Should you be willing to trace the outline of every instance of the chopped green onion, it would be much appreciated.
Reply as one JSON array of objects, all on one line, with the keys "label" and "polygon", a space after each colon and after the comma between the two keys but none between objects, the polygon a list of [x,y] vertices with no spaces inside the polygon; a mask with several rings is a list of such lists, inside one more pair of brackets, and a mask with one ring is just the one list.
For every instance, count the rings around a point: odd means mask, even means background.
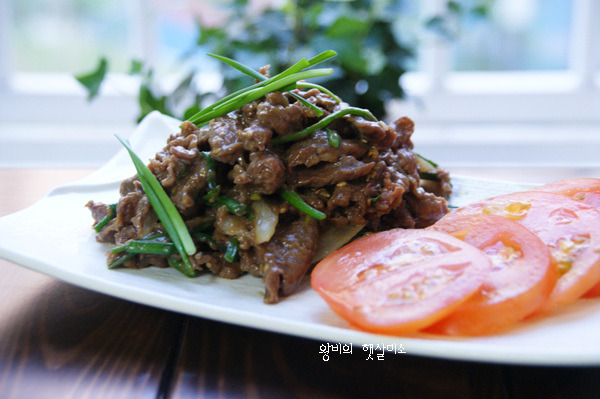
[{"label": "chopped green onion", "polygon": [[[241,216],[247,214],[249,208],[244,204],[240,203],[233,199],[224,195],[219,195],[214,202],[208,202],[208,205],[214,207],[221,205],[224,205],[230,213]],[[206,195],[205,198],[206,200]]]},{"label": "chopped green onion", "polygon": [[116,212],[117,204],[109,204],[108,207],[107,215],[94,226],[94,231],[99,232],[116,216]]},{"label": "chopped green onion", "polygon": [[[292,73],[315,65],[335,56],[336,52],[332,50],[327,50],[308,60],[302,59],[291,67],[287,69],[287,72],[275,76],[273,79],[278,79]],[[264,75],[257,71],[235,60],[219,55],[211,54],[209,53],[208,55],[221,61],[244,74],[261,81],[269,79]]]},{"label": "chopped green onion", "polygon": [[110,252],[117,253],[125,251],[129,253],[144,254],[165,255],[169,255],[175,252],[175,248],[172,242],[164,242],[152,240],[132,240],[127,242],[127,244],[115,248]]},{"label": "chopped green onion", "polygon": [[194,228],[191,234],[193,235],[194,234],[198,232],[204,232],[214,227],[214,222],[212,221],[207,221]]},{"label": "chopped green onion", "polygon": [[[174,255],[170,255],[167,259],[170,266],[178,271],[188,277],[195,277],[195,271],[192,265],[188,262],[182,261]],[[182,258],[185,259],[187,258]]]},{"label": "chopped green onion", "polygon": [[[268,79],[267,77],[259,72],[236,61],[229,58],[217,55],[209,54],[208,55],[218,59],[230,66],[251,77],[259,81],[264,81]],[[310,108],[316,112],[318,116],[322,116],[323,110],[316,106],[297,94],[290,91],[288,93],[299,101],[304,105]],[[308,60],[309,65],[315,65]]]},{"label": "chopped green onion", "polygon": [[332,50],[327,50],[323,52],[312,58],[308,60],[310,66],[313,66],[335,56],[336,56],[336,52]]},{"label": "chopped green onion", "polygon": [[323,93],[327,94],[334,99],[337,103],[341,103],[341,99],[336,95],[328,89],[320,85],[312,83],[310,83],[302,81],[302,82],[297,82],[296,87],[307,88],[313,88],[318,90],[322,92]]},{"label": "chopped green onion", "polygon": [[230,237],[228,246],[227,247],[224,255],[224,259],[228,262],[231,263],[235,261],[237,257],[239,246],[239,241],[234,237]]},{"label": "chopped green onion", "polygon": [[195,253],[196,249],[193,241],[181,216],[155,176],[133,151],[128,143],[117,136],[118,140],[125,146],[133,162],[138,174],[138,178],[147,197],[151,205],[165,229],[170,238],[186,266],[191,268],[192,266],[187,256]]},{"label": "chopped green onion", "polygon": [[332,129],[326,128],[326,130],[328,142],[331,146],[335,148],[339,148],[340,143],[341,139],[338,133]]},{"label": "chopped green onion", "polygon": [[207,55],[217,59],[221,61],[235,69],[243,73],[260,81],[268,79],[262,74],[258,72],[253,69],[242,64],[235,60],[222,56],[208,53]]},{"label": "chopped green onion", "polygon": [[[333,71],[330,69],[315,69],[295,73],[281,78],[263,86],[249,90],[229,100],[224,104],[202,115],[190,118],[190,122],[198,125],[202,125],[207,123],[211,120],[218,117],[240,108],[244,105],[258,99],[271,92],[277,91],[291,84],[304,79],[329,75]],[[259,83],[268,82],[267,80]]]},{"label": "chopped green onion", "polygon": [[271,140],[271,145],[277,145],[292,141],[300,140],[308,136],[317,130],[324,128],[334,120],[349,114],[357,115],[373,121],[377,120],[371,113],[370,111],[364,109],[352,107],[348,107],[337,111],[320,120],[320,121],[302,130],[288,135],[277,137]]},{"label": "chopped green onion", "polygon": [[418,157],[429,164],[434,168],[436,168],[439,166],[436,163],[426,158],[419,154],[416,154],[417,158]]},{"label": "chopped green onion", "polygon": [[[308,60],[304,58],[282,72],[273,77],[269,78],[250,68],[236,61],[226,57],[209,54],[211,56],[218,59],[245,74],[260,81],[246,88],[237,91],[227,96],[198,112],[189,118],[190,122],[199,125],[205,124],[212,119],[216,118],[241,107],[245,104],[255,100],[270,92],[279,90],[284,91],[288,91],[295,88],[297,81],[313,77],[324,76],[332,73],[332,69],[327,69],[304,71],[303,70],[322,62],[336,55],[336,51],[328,50]],[[333,97],[337,99],[332,93],[328,93]]]},{"label": "chopped green onion", "polygon": [[126,254],[120,257],[113,262],[108,266],[109,269],[113,269],[122,264],[128,260],[132,258],[138,254],[132,253],[126,253]]},{"label": "chopped green onion", "polygon": [[211,244],[214,244],[219,250],[224,251],[225,247],[221,244],[216,241],[210,234],[201,232],[196,232],[192,233],[193,238],[197,239],[200,241]]},{"label": "chopped green onion", "polygon": [[287,92],[305,106],[311,109],[316,112],[319,117],[323,115],[323,110],[315,105],[311,103],[299,95],[291,91]]},{"label": "chopped green onion", "polygon": [[209,193],[205,195],[206,198],[210,198],[215,197],[219,194],[220,190],[220,186],[216,182],[216,164],[214,158],[210,156],[210,152],[201,152],[200,154],[205,158],[207,171],[206,172],[206,178],[209,190]]},{"label": "chopped green onion", "polygon": [[285,200],[293,206],[305,214],[318,220],[322,220],[326,218],[326,215],[322,212],[321,212],[307,204],[297,193],[292,190],[288,189],[282,189],[277,193]]},{"label": "chopped green onion", "polygon": [[434,181],[440,181],[440,180],[437,174],[432,172],[419,172],[420,179]]},{"label": "chopped green onion", "polygon": [[[261,81],[251,86],[244,88],[232,93],[218,101],[208,106],[200,111],[190,118],[190,121],[198,119],[217,108],[225,105],[223,104],[229,103],[237,97],[253,89],[257,88],[262,87],[269,82],[277,79],[283,74],[288,73],[291,71],[299,71],[303,68],[298,69],[297,63],[280,74],[274,77],[267,79],[266,77]],[[307,62],[306,60],[303,61]]]}]

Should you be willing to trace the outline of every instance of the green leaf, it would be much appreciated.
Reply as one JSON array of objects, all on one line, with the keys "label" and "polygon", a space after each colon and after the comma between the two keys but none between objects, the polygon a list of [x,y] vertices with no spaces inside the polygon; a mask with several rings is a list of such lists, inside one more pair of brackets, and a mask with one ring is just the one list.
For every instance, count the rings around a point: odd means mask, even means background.
[{"label": "green leaf", "polygon": [[151,112],[156,110],[166,115],[173,115],[167,107],[167,96],[155,96],[152,91],[148,84],[142,83],[140,87],[139,96],[138,98],[140,110],[141,111],[140,120]]},{"label": "green leaf", "polygon": [[448,1],[447,4],[447,9],[451,12],[456,14],[460,14],[462,11],[462,7],[460,3],[456,1]]},{"label": "green leaf", "polygon": [[105,78],[107,72],[108,66],[108,60],[103,56],[100,60],[98,65],[95,70],[89,73],[76,76],[75,75],[75,79],[81,83],[86,89],[88,93],[88,100],[92,100],[98,95],[100,87]]},{"label": "green leaf", "polygon": [[484,18],[488,16],[490,11],[488,6],[484,5],[478,5],[480,6],[476,6],[471,9],[471,13],[476,16]]},{"label": "green leaf", "polygon": [[144,62],[140,60],[134,60],[136,59],[132,60],[131,61],[130,68],[128,74],[131,75],[136,75],[141,74],[144,66]]},{"label": "green leaf", "polygon": [[367,34],[369,27],[369,23],[360,19],[347,16],[341,16],[329,27],[325,33],[328,38],[351,38],[354,40],[363,37]]}]

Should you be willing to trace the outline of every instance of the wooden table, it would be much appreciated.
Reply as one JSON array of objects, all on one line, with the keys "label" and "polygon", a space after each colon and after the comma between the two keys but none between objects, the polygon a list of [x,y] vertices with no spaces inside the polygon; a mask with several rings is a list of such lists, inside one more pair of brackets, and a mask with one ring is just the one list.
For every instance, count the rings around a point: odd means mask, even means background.
[{"label": "wooden table", "polygon": [[[369,360],[360,347],[355,347],[352,354],[334,354],[325,362],[319,352],[320,342],[230,325],[139,305],[80,288],[29,270],[0,259],[0,398],[62,398],[112,398],[268,397],[283,398],[355,397],[412,398],[600,398],[600,367],[530,367],[441,360],[405,354],[386,354],[383,360]],[[38,200],[52,187],[79,179],[92,171],[85,170],[0,169],[0,216],[20,210]],[[510,178],[523,181],[547,181],[572,175],[594,175],[596,171],[541,170],[514,174],[506,171],[457,170],[456,173]]]}]

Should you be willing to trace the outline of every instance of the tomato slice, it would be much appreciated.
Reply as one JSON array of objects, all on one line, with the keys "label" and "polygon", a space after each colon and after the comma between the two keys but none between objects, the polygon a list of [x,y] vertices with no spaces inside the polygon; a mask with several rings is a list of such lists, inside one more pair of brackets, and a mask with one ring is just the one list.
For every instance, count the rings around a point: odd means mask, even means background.
[{"label": "tomato slice", "polygon": [[557,306],[573,302],[584,294],[600,281],[600,212],[588,205],[562,195],[539,191],[529,191],[503,195],[466,206],[454,212],[465,214],[496,214],[517,221],[537,235],[547,246],[556,261],[559,278],[548,300],[536,313],[548,311]]},{"label": "tomato slice", "polygon": [[599,210],[600,210],[600,179],[594,178],[570,178],[549,183],[532,189],[534,191],[544,191],[567,196],[587,204]]},{"label": "tomato slice", "polygon": [[444,218],[429,228],[435,230],[451,234],[480,249],[492,259],[493,266],[479,291],[456,310],[441,321],[426,329],[429,332],[451,335],[478,335],[492,333],[516,323],[535,311],[547,300],[557,281],[557,273],[554,261],[547,246],[532,232],[518,223],[496,215],[475,215],[456,213],[452,217]]},{"label": "tomato slice", "polygon": [[311,275],[311,283],[316,292],[327,302],[331,309],[354,326],[367,331],[388,334],[404,334],[414,332],[439,320],[450,313],[478,291],[491,267],[491,262],[488,256],[474,247],[452,236],[436,231],[395,229],[363,237],[336,251],[317,264]]},{"label": "tomato slice", "polygon": [[[553,182],[534,188],[535,191],[544,191],[567,196],[587,204],[600,211],[600,179],[594,178],[571,178]],[[583,297],[594,298],[600,297],[600,283],[599,283],[586,293]]]}]

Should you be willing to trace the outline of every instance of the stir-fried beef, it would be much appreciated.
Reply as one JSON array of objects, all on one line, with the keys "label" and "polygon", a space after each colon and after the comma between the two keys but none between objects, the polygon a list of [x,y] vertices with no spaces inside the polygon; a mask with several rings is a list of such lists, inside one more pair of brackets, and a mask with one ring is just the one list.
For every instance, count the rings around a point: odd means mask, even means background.
[{"label": "stir-fried beef", "polygon": [[341,156],[346,155],[358,159],[362,158],[367,154],[369,147],[364,145],[360,140],[354,139],[343,140],[337,148],[333,146],[329,143],[326,131],[322,130],[317,130],[312,137],[293,144],[286,153],[287,166],[292,168],[301,165],[311,167],[321,162],[335,162],[339,160]]},{"label": "stir-fried beef", "polygon": [[294,222],[279,225],[272,239],[263,246],[257,259],[264,269],[265,289],[265,303],[276,303],[280,295],[291,295],[310,266],[317,245],[319,230],[317,222],[313,219],[308,223],[303,218]]},{"label": "stir-fried beef", "polygon": [[[408,118],[400,118],[389,124],[347,114],[300,140],[277,145],[270,144],[273,138],[289,135],[306,128],[347,105],[315,89],[295,93],[323,110],[322,116],[287,93],[274,92],[235,111],[211,121],[209,125],[199,128],[188,122],[182,123],[180,132],[171,136],[166,145],[148,165],[161,184],[191,231],[198,251],[189,260],[198,271],[206,270],[224,278],[235,278],[246,272],[265,279],[265,303],[274,303],[293,292],[309,269],[321,231],[327,228],[351,224],[372,231],[394,228],[420,228],[432,224],[447,212],[444,196],[450,193],[449,175],[440,169],[436,171],[442,196],[435,195],[421,187],[418,164],[411,139],[415,124]],[[98,233],[97,240],[121,245],[133,240],[144,239],[165,232],[135,175],[122,183],[115,216]],[[109,253],[108,263],[122,260],[122,267],[139,268],[151,265],[167,267],[169,263],[166,255],[136,255],[124,261],[121,253]],[[323,221],[311,218],[282,198],[282,190],[295,192],[309,206],[325,214]],[[88,205],[97,224],[111,212],[107,205],[91,201]],[[233,242],[239,247],[236,258],[226,258],[224,249]],[[222,199],[234,201],[246,211],[233,212]],[[338,146],[330,142],[328,129],[335,131],[341,138]]]}]

